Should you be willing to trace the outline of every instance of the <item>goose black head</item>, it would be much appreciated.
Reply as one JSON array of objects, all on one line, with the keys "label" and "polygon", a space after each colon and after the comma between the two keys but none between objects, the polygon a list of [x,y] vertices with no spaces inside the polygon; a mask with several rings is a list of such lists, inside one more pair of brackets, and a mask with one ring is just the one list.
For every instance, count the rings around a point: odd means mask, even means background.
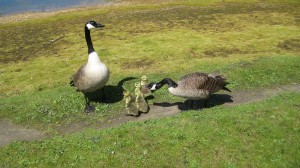
[{"label": "goose black head", "polygon": [[169,78],[164,78],[163,80],[157,83],[156,82],[152,82],[145,86],[150,90],[152,91],[150,92],[154,92],[156,90],[160,89],[163,85],[167,84],[169,88],[170,87],[176,88],[178,85],[176,82]]},{"label": "goose black head", "polygon": [[163,86],[161,84],[154,82],[149,83],[148,85],[144,86],[152,92],[152,93],[157,90],[161,88]]},{"label": "goose black head", "polygon": [[90,30],[94,28],[101,28],[105,27],[105,26],[101,24],[94,21],[90,21],[86,23],[86,28]]}]

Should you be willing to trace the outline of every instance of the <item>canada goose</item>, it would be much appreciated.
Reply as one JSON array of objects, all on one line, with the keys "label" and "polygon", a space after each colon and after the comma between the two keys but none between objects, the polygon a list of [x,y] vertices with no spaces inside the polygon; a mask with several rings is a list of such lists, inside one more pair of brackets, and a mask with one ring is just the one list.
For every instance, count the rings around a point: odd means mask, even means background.
[{"label": "canada goose", "polygon": [[84,30],[85,28],[85,36],[88,49],[88,58],[87,63],[80,67],[74,76],[73,80],[70,83],[71,86],[75,86],[79,92],[80,90],[84,95],[86,102],[86,106],[84,110],[84,112],[92,112],[96,109],[94,107],[90,105],[90,101],[88,97],[87,96],[88,93],[92,93],[104,87],[106,84],[109,78],[109,70],[105,64],[101,62],[101,61],[98,55],[94,49],[92,43],[90,34],[90,30],[94,28],[101,28],[105,26],[94,21],[90,21],[85,24]]},{"label": "canada goose", "polygon": [[193,109],[194,104],[194,100],[205,100],[205,106],[210,95],[223,89],[224,90],[231,92],[226,86],[229,82],[226,82],[226,77],[220,75],[203,73],[199,72],[195,72],[184,76],[176,83],[176,82],[169,78],[166,78],[161,81],[157,83],[153,82],[148,84],[147,87],[153,92],[156,90],[160,89],[163,85],[168,84],[168,89],[171,94],[175,96],[186,98],[192,100],[192,104],[191,105]]}]

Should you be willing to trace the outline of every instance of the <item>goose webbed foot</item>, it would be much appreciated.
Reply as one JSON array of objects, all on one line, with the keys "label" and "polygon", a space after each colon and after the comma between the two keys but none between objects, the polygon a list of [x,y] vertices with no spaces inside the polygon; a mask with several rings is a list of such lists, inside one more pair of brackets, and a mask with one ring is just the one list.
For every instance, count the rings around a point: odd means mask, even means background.
[{"label": "goose webbed foot", "polygon": [[86,104],[86,105],[83,112],[86,113],[90,113],[95,111],[95,107],[89,104]]},{"label": "goose webbed foot", "polygon": [[90,113],[95,111],[95,107],[91,105],[90,106],[90,101],[88,97],[85,95],[86,106],[85,107],[83,112],[86,113]]}]

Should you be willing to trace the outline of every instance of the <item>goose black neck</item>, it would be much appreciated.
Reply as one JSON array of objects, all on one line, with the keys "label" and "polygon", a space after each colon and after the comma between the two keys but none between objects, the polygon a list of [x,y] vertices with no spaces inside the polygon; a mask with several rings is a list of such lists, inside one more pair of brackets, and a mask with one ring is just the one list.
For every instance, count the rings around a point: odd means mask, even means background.
[{"label": "goose black neck", "polygon": [[176,82],[169,78],[165,78],[165,80],[164,78],[161,82],[157,83],[161,85],[161,87],[166,84],[170,87],[176,88],[178,85]]},{"label": "goose black neck", "polygon": [[85,35],[86,41],[88,48],[88,54],[89,54],[95,51],[93,47],[92,41],[91,40],[90,31],[86,26],[85,28]]}]

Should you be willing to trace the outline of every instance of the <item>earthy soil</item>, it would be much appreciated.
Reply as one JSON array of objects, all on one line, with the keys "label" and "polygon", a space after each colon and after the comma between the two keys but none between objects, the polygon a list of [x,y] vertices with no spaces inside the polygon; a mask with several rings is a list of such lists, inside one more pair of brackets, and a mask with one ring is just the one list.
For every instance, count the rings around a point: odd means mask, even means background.
[{"label": "earthy soil", "polygon": [[[210,108],[218,105],[229,106],[260,101],[279,94],[286,91],[300,92],[300,84],[294,84],[292,85],[286,85],[274,88],[263,89],[259,89],[254,91],[244,91],[234,92],[227,94],[216,94],[211,96],[208,104],[208,108]],[[169,102],[155,103],[150,107],[150,111],[137,117],[126,116],[124,115],[117,116],[98,126],[98,128],[104,128],[117,126],[124,123],[135,121],[142,121],[151,119],[155,119],[165,117],[178,115],[180,112],[184,112],[186,110],[189,103],[188,100],[184,102],[168,103]]]},{"label": "earthy soil", "polygon": [[0,120],[0,146],[5,146],[12,142],[17,141],[25,141],[38,140],[46,137],[43,133],[33,129],[28,129],[17,125],[8,120],[4,119],[5,120]]},{"label": "earthy soil", "polygon": [[[126,116],[123,114],[116,116],[96,125],[91,125],[85,122],[80,122],[72,123],[68,125],[62,126],[56,129],[62,134],[67,134],[84,130],[84,129],[94,127],[92,128],[102,129],[110,127],[114,127],[124,123],[154,119],[165,117],[178,115],[180,112],[184,112],[188,103],[190,103],[188,101],[184,102],[169,103],[167,102],[158,103],[154,103],[150,108],[149,112],[145,114],[141,114],[139,117]],[[244,91],[234,92],[227,94],[218,94],[212,95],[209,101],[208,108],[219,105],[229,106],[260,101],[265,99],[276,95],[286,91],[300,92],[300,84],[294,84],[290,85],[286,85],[274,88],[260,89],[252,91]],[[12,142],[17,141],[26,141],[39,140],[47,137],[45,134],[37,130],[24,128],[13,123],[8,120],[0,120],[0,146],[5,146]]]}]

